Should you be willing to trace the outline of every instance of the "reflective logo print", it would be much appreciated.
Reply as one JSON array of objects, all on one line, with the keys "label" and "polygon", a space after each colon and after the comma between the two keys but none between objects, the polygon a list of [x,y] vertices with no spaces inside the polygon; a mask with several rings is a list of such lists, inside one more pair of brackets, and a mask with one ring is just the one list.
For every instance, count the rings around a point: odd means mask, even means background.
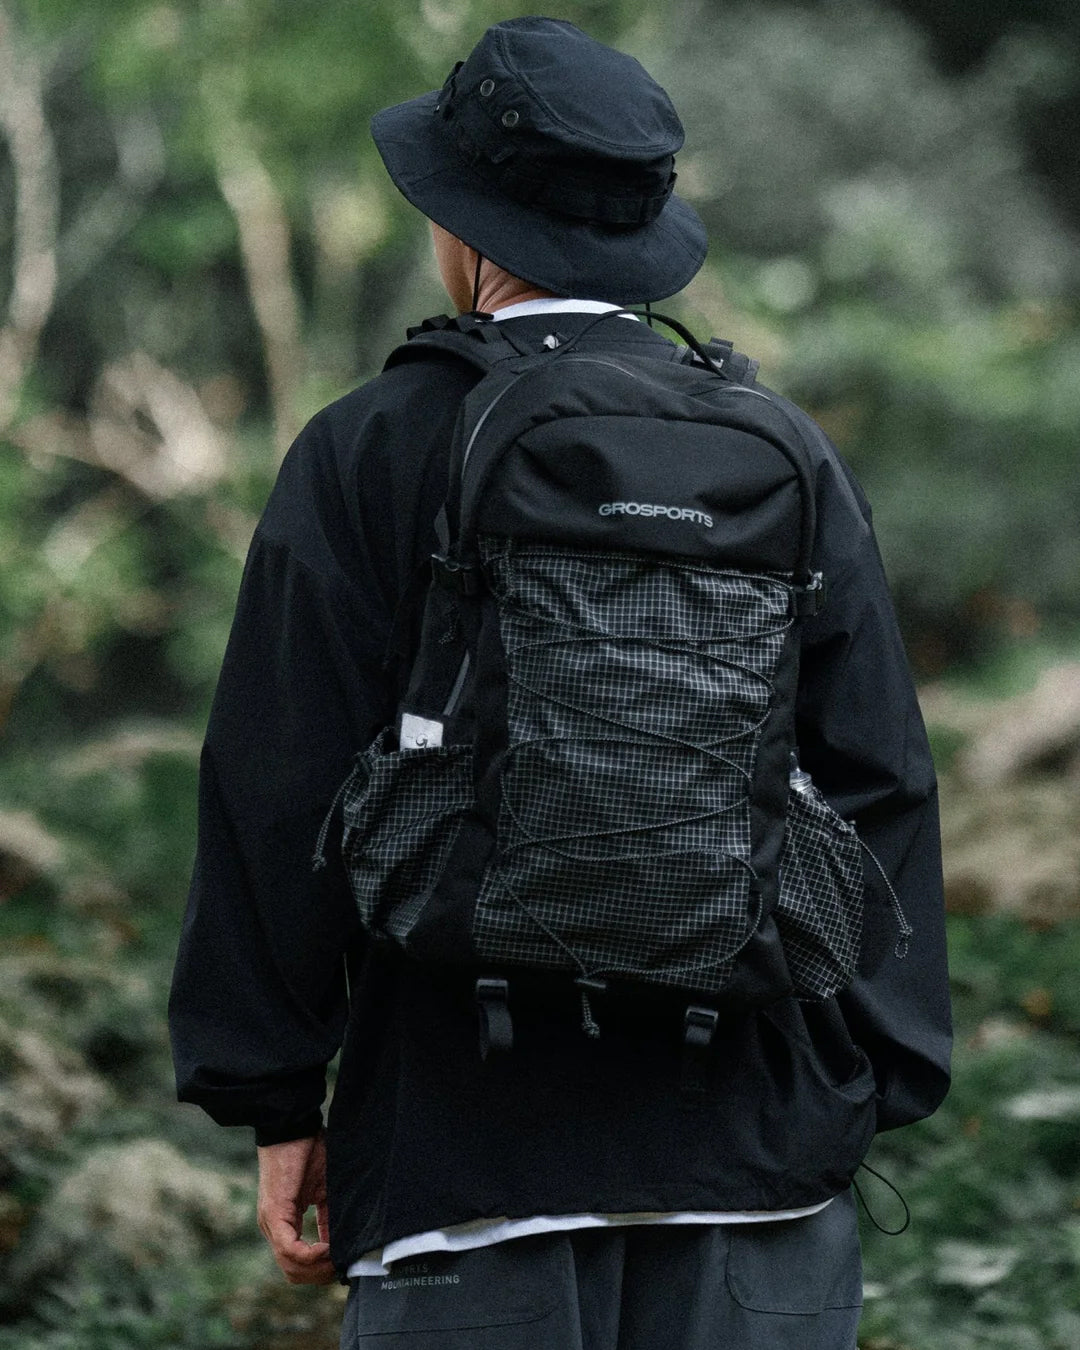
[{"label": "reflective logo print", "polygon": [[435,1275],[413,1276],[385,1279],[380,1282],[380,1290],[390,1292],[405,1288],[453,1285],[461,1284],[461,1277],[457,1274],[450,1275]]},{"label": "reflective logo print", "polygon": [[625,515],[649,518],[662,517],[676,521],[689,521],[710,528],[714,525],[711,516],[692,508],[633,502],[608,502],[600,505],[597,512],[602,516]]},{"label": "reflective logo print", "polygon": [[412,1262],[394,1262],[391,1276],[381,1281],[380,1286],[381,1291],[395,1291],[401,1289],[416,1287],[429,1287],[461,1284],[461,1276],[457,1274],[431,1274],[428,1262],[414,1261]]}]

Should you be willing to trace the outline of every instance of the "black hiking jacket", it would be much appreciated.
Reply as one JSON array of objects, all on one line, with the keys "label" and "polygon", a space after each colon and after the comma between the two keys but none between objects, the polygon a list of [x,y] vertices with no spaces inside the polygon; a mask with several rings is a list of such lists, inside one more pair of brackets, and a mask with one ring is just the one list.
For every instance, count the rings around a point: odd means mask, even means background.
[{"label": "black hiking jacket", "polygon": [[[812,441],[819,527],[815,564],[828,578],[828,603],[804,628],[796,724],[801,761],[837,812],[851,819],[891,880],[913,933],[904,956],[896,955],[899,927],[886,889],[867,864],[867,909],[859,976],[839,998],[816,1007],[791,1000],[726,1018],[700,1092],[681,1091],[678,1043],[665,1026],[619,1024],[594,1041],[582,1035],[577,1001],[522,998],[515,1010],[517,1044],[501,1063],[481,1064],[471,988],[459,975],[422,969],[363,938],[332,837],[325,870],[311,869],[318,829],[354,755],[395,719],[403,671],[387,655],[399,644],[403,598],[436,545],[433,522],[445,496],[449,445],[458,405],[479,375],[450,357],[398,365],[316,415],[289,452],[251,546],[201,762],[198,849],[169,1006],[179,1098],[201,1105],[218,1123],[253,1125],[260,1144],[302,1137],[319,1129],[328,1062],[342,1049],[328,1125],[332,1257],[342,1271],[362,1253],[404,1236],[481,1217],[594,1212],[777,1210],[820,1202],[845,1188],[875,1133],[928,1116],[946,1094],[951,1042],[935,776],[864,496],[815,424],[787,403]],[[671,344],[644,325],[614,318],[582,336],[581,347],[671,355]],[[594,316],[559,313],[506,320],[514,337],[538,347],[546,334],[573,335]]]}]

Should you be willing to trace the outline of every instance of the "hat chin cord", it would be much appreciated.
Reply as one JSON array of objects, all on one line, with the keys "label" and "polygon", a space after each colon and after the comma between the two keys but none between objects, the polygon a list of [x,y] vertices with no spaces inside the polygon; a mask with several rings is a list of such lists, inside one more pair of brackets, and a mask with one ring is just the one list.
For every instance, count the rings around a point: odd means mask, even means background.
[{"label": "hat chin cord", "polygon": [[483,261],[483,255],[478,251],[476,251],[476,263],[474,275],[472,297],[471,310],[474,314],[478,311],[478,307],[481,277],[481,272]]}]

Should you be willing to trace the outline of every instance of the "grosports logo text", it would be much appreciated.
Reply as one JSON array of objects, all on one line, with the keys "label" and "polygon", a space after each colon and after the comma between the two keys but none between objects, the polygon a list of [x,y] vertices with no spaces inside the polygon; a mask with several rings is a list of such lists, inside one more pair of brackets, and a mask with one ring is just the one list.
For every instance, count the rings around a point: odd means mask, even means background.
[{"label": "grosports logo text", "polygon": [[711,529],[713,522],[711,516],[692,508],[633,502],[608,502],[600,505],[598,511],[601,516],[623,515],[638,516],[647,518],[662,517],[672,520],[694,522]]}]

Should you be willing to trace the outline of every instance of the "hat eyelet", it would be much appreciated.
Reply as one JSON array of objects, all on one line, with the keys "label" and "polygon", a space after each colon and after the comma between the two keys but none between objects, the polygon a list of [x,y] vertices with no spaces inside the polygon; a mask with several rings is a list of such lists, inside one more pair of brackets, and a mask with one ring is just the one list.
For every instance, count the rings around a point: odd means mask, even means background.
[{"label": "hat eyelet", "polygon": [[495,90],[495,83],[491,78],[487,78],[479,85],[479,92],[482,97],[487,98],[491,96]]},{"label": "hat eyelet", "polygon": [[518,125],[520,117],[517,111],[510,109],[502,113],[501,122],[506,129],[512,129]]}]

